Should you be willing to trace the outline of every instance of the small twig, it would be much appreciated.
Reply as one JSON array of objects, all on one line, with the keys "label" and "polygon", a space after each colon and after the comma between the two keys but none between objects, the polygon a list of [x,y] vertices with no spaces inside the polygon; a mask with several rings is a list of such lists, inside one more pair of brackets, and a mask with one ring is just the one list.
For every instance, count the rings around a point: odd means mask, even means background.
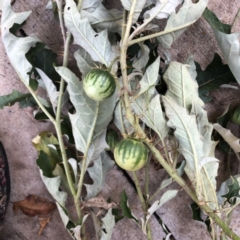
[{"label": "small twig", "polygon": [[148,159],[147,163],[145,167],[145,195],[147,196],[149,193],[149,170],[150,162],[152,157],[152,153],[150,153]]},{"label": "small twig", "polygon": [[147,19],[146,18],[143,24],[142,24],[133,31],[131,35],[130,35],[128,40],[130,41],[138,34],[140,34],[140,31],[150,23],[160,12],[165,6],[169,1],[168,0],[164,2],[158,10]]},{"label": "small twig", "polygon": [[178,27],[174,28],[164,31],[152,34],[142,37],[129,41],[128,47],[129,46],[130,46],[136,43],[145,41],[149,39],[157,37],[173,32],[183,29],[193,24],[195,22],[190,22],[192,23],[188,23]]},{"label": "small twig", "polygon": [[63,21],[63,17],[62,10],[63,12],[62,5],[62,0],[55,0],[57,4],[58,12],[59,19],[61,31],[62,33],[64,44],[65,46],[66,40],[66,35]]}]

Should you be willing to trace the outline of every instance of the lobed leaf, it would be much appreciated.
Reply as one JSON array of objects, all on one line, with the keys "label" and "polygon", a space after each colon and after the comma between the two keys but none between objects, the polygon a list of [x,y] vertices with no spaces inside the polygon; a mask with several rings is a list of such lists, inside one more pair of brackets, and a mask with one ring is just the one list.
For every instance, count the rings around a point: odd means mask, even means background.
[{"label": "lobed leaf", "polygon": [[229,68],[230,68],[232,73],[236,79],[239,84],[240,84],[240,70],[239,66],[240,62],[240,44],[238,38],[239,40],[240,33],[226,34],[219,31],[215,29],[213,29],[214,31],[215,37],[222,52],[225,59],[228,64]]},{"label": "lobed leaf", "polygon": [[31,13],[30,11],[26,12],[15,13],[11,8],[11,0],[5,0],[2,5],[1,28],[1,33],[2,39],[6,52],[11,63],[23,82],[29,86],[29,77],[28,73],[31,71],[32,67],[24,55],[30,50],[30,48],[35,46],[39,39],[32,37],[28,37],[20,38],[13,35],[10,31],[14,24],[22,24],[28,17]]},{"label": "lobed leaf", "polygon": [[97,160],[98,159],[100,155],[103,151],[104,150],[109,147],[106,141],[106,131],[105,129],[102,133],[93,140],[90,146],[88,153],[86,165],[87,166],[93,161]]},{"label": "lobed leaf", "polygon": [[82,74],[82,78],[84,78],[95,66],[90,56],[86,50],[80,48],[79,50],[74,53],[74,56],[77,62],[77,65],[79,69]]},{"label": "lobed leaf", "polygon": [[200,209],[198,205],[194,202],[194,203],[190,205],[190,207],[192,211],[192,218],[197,221],[205,223],[207,227],[209,232],[211,232],[211,227],[212,229],[210,219],[208,218],[205,220],[202,219],[201,209]]},{"label": "lobed leaf", "polygon": [[160,200],[155,201],[152,205],[147,211],[148,213],[146,217],[146,220],[144,221],[143,228],[144,233],[146,234],[146,228],[147,224],[153,213],[159,209],[163,204],[169,201],[175,197],[177,195],[178,191],[179,190],[167,190],[162,196],[160,199]]},{"label": "lobed leaf", "polygon": [[59,92],[58,92],[56,87],[53,83],[51,79],[40,69],[36,69],[42,80],[46,89],[47,93],[48,96],[52,105],[52,107],[55,114],[58,102]]},{"label": "lobed leaf", "polygon": [[230,176],[230,178],[226,180],[226,181],[222,183],[220,188],[218,192],[218,200],[220,205],[224,205],[227,200],[231,205],[238,204],[240,200],[240,194],[239,196],[240,186],[240,176],[238,175],[234,175],[236,176]]},{"label": "lobed leaf", "polygon": [[121,99],[117,104],[114,113],[114,123],[120,131],[121,133],[125,133],[130,134],[132,133],[134,129],[133,128],[129,122],[126,117],[126,114],[121,102]]},{"label": "lobed leaf", "polygon": [[[33,71],[35,76],[36,74],[36,68],[41,69],[54,83],[57,87],[59,85],[60,77],[57,73],[54,67],[56,60],[57,54],[55,54],[52,50],[45,48],[45,44],[40,42],[38,42],[35,47],[31,48],[25,55],[27,59],[32,65],[32,73]],[[29,72],[30,78],[31,76]]]},{"label": "lobed leaf", "polygon": [[136,98],[142,94],[142,93],[146,92],[152,87],[156,85],[158,80],[158,74],[160,66],[160,57],[159,57],[149,66],[144,74],[144,75],[140,82],[140,86],[141,86],[140,90],[136,96],[133,97]]},{"label": "lobed leaf", "polygon": [[239,40],[240,33],[234,33],[230,34],[231,32],[231,27],[232,26],[221,23],[214,13],[209,10],[204,10],[206,11],[204,15],[205,18],[213,29],[214,31],[215,37],[222,52],[225,59],[238,83],[240,84],[240,71],[239,67],[240,61],[240,46],[238,38]]},{"label": "lobed leaf", "polygon": [[120,206],[123,212],[123,215],[128,218],[133,219],[137,224],[138,222],[138,221],[136,217],[132,212],[129,206],[128,199],[128,197],[124,189],[121,195]]},{"label": "lobed leaf", "polygon": [[133,67],[138,70],[142,70],[146,65],[147,61],[148,63],[150,50],[148,47],[148,46],[142,43],[139,44],[141,48],[139,51],[137,58],[134,59],[132,66]]},{"label": "lobed leaf", "polygon": [[[199,169],[198,165],[200,160],[204,157],[203,148],[203,143],[201,139],[201,136],[198,130],[196,119],[194,115],[189,115],[185,108],[181,107],[175,103],[175,101],[168,97],[164,95],[163,101],[168,119],[167,126],[171,128],[175,129],[174,134],[176,138],[177,138],[179,142],[179,146],[178,151],[185,157],[186,163],[185,171],[191,181],[198,183],[198,187],[200,188],[201,178],[199,173]],[[198,195],[202,190],[200,189],[196,189]]]},{"label": "lobed leaf", "polygon": [[218,202],[216,192],[216,187],[217,185],[216,178],[218,174],[219,161],[215,158],[212,158],[211,161],[206,163],[201,170],[202,178],[202,183],[203,189],[204,199],[209,206],[210,207],[214,210],[218,209]]},{"label": "lobed leaf", "polygon": [[157,38],[160,43],[163,47],[167,49],[171,47],[172,43],[188,28],[186,27],[180,30],[175,31],[171,31],[174,28],[183,27],[183,26],[192,24],[200,18],[207,5],[208,1],[209,0],[201,0],[196,3],[193,3],[192,0],[185,0],[183,5],[178,12],[179,13],[173,14],[171,15],[168,20],[165,28],[164,31],[169,31],[171,32],[170,33],[160,36]]},{"label": "lobed leaf", "polygon": [[111,169],[114,164],[114,161],[110,158],[106,152],[107,151],[103,151],[98,159],[94,161],[94,163],[92,167],[87,168],[89,175],[93,181],[93,184],[84,184],[86,188],[87,192],[87,195],[85,199],[89,199],[94,197],[99,193],[103,186],[105,182],[107,172]]},{"label": "lobed leaf", "polygon": [[176,62],[171,62],[168,68],[165,73],[164,72],[163,78],[167,85],[168,89],[166,95],[166,97],[170,98],[176,103],[180,106],[186,108],[189,112],[191,109],[192,104],[194,101],[198,105],[202,106],[203,102],[199,99],[198,94],[198,86],[196,82],[191,76],[189,72],[189,66]]},{"label": "lobed leaf", "polygon": [[62,191],[59,191],[59,189],[61,181],[61,177],[59,176],[53,178],[49,178],[44,176],[41,170],[40,169],[40,174],[43,181],[46,187],[49,192],[61,207],[64,207],[67,199],[67,193]]},{"label": "lobed leaf", "polygon": [[165,116],[162,110],[160,100],[160,95],[157,95],[151,99],[150,95],[149,98],[145,92],[144,94],[140,95],[134,102],[133,100],[132,106],[135,112],[143,122],[147,124],[147,126],[154,130],[158,135],[162,142],[167,135],[169,131],[169,129],[167,126],[167,122],[165,118]]},{"label": "lobed leaf", "polygon": [[91,12],[92,12],[100,6],[102,2],[102,0],[92,0],[90,1],[82,1],[81,10],[85,10]]},{"label": "lobed leaf", "polygon": [[117,55],[117,53],[113,51],[112,47],[108,39],[107,30],[97,33],[93,30],[87,18],[82,19],[80,14],[73,0],[66,0],[66,4],[64,12],[64,17],[66,26],[73,35],[74,39],[74,43],[79,45],[87,51],[91,56],[93,60],[109,66],[112,61]]},{"label": "lobed leaf", "polygon": [[[176,12],[175,10],[177,6],[183,2],[183,0],[173,0],[157,1],[155,0],[154,3],[157,4],[153,8],[149,10],[144,13],[144,18],[148,19],[149,18],[153,15],[157,13],[158,11],[159,13],[157,14],[156,18],[159,19],[167,18],[172,14]],[[161,8],[160,13],[159,11],[160,7]]]},{"label": "lobed leaf", "polygon": [[57,203],[57,207],[61,218],[65,227],[74,240],[81,240],[81,238],[80,233],[81,235],[81,229],[86,220],[88,216],[88,214],[84,215],[82,219],[82,225],[76,225],[70,220],[69,213],[68,214],[67,210]]},{"label": "lobed leaf", "polygon": [[[145,5],[147,1],[148,0],[137,0],[136,3],[133,15],[133,23],[137,22],[138,19],[141,13],[143,8]],[[130,11],[132,4],[132,0],[121,0],[123,7],[128,11]]]},{"label": "lobed leaf", "polygon": [[213,127],[212,124],[209,123],[207,113],[200,105],[195,102],[193,102],[190,114],[194,114],[196,116],[196,120],[199,133],[200,133],[203,144],[203,151],[205,154],[205,156],[209,156],[212,144],[212,139],[211,139]]},{"label": "lobed leaf", "polygon": [[112,213],[112,209],[109,209],[107,213],[102,219],[101,235],[101,239],[99,240],[110,240],[111,238],[112,233],[115,225],[115,217]]},{"label": "lobed leaf", "polygon": [[82,10],[81,13],[83,19],[86,18],[87,18],[92,27],[97,29],[101,31],[106,29],[111,32],[116,32],[120,34],[121,34],[122,24],[123,12],[116,9],[107,10],[101,3],[94,11],[95,12],[90,13],[87,11]]},{"label": "lobed leaf", "polygon": [[213,123],[213,127],[223,138],[230,146],[236,154],[239,159],[238,153],[240,152],[240,145],[239,138],[235,137],[231,132],[231,131],[227,129],[222,127],[220,124],[216,123],[214,125]]},{"label": "lobed leaf", "polygon": [[192,79],[196,79],[197,76],[196,65],[194,61],[194,59],[193,55],[190,55],[185,62],[185,64],[189,65],[190,66],[189,71],[190,76],[191,74]]}]

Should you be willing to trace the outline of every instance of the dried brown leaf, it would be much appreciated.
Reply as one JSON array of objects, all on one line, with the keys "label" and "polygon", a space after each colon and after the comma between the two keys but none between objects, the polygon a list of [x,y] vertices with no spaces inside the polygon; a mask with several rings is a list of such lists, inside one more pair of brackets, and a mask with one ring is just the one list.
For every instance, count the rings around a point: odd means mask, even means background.
[{"label": "dried brown leaf", "polygon": [[19,210],[21,210],[25,215],[29,216],[46,215],[50,214],[56,207],[56,204],[45,199],[46,198],[39,197],[36,195],[31,195],[33,194],[29,195],[22,201],[13,202],[13,210],[15,213]]},{"label": "dried brown leaf", "polygon": [[117,203],[112,202],[110,203],[109,203],[104,199],[101,197],[95,197],[97,198],[92,198],[88,200],[85,202],[83,202],[83,207],[81,208],[88,207],[95,207],[107,209],[107,210],[111,208],[117,208]]}]

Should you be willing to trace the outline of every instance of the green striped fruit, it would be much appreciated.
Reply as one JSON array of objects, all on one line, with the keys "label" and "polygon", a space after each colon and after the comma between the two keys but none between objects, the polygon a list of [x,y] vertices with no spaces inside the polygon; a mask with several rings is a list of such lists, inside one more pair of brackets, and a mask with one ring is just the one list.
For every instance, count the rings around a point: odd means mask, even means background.
[{"label": "green striped fruit", "polygon": [[105,149],[108,150],[113,150],[119,141],[119,138],[117,133],[113,130],[108,130],[106,136],[106,141],[109,146],[109,149]]},{"label": "green striped fruit", "polygon": [[148,157],[148,151],[146,147],[143,143],[138,140],[134,139],[126,138],[119,142],[116,146],[114,150],[114,155],[116,163],[123,169],[130,171],[135,171],[140,169],[146,164]]},{"label": "green striped fruit", "polygon": [[237,124],[240,125],[240,107],[238,107],[238,109],[237,107],[231,117],[231,120],[232,122]]},{"label": "green striped fruit", "polygon": [[98,68],[90,71],[85,77],[83,81],[83,86],[84,90],[88,97],[92,99],[97,101],[101,101],[109,97],[114,93],[116,86],[116,84],[114,76],[106,70]]}]

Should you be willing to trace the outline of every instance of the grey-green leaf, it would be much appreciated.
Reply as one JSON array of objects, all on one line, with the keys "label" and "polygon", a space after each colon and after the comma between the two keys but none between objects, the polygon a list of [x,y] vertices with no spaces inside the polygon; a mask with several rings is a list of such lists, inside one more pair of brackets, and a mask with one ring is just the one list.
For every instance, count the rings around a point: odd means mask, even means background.
[{"label": "grey-green leaf", "polygon": [[94,61],[97,61],[109,66],[111,62],[117,55],[110,43],[108,39],[108,35],[107,30],[105,30],[99,33],[95,32],[92,28],[87,18],[81,20],[81,16],[77,9],[75,2],[72,0],[66,0],[66,4],[64,12],[64,17],[66,26],[73,35],[74,39],[74,43],[78,44],[88,52],[91,56]]},{"label": "grey-green leaf", "polygon": [[160,200],[155,201],[152,205],[148,210],[148,213],[146,217],[146,221],[145,221],[143,226],[143,230],[146,234],[146,227],[147,223],[154,212],[160,208],[163,204],[169,201],[175,197],[177,195],[178,191],[179,190],[167,190],[162,196],[160,199]]},{"label": "grey-green leaf", "polygon": [[79,69],[82,74],[82,78],[84,78],[95,66],[95,65],[87,51],[83,50],[85,49],[80,48],[79,50],[74,53],[74,56],[77,62],[77,65]]},{"label": "grey-green leaf", "polygon": [[209,0],[201,0],[196,3],[193,3],[192,0],[185,0],[183,5],[180,9],[177,14],[172,14],[169,18],[166,26],[164,30],[165,31],[170,31],[175,28],[178,28],[183,27],[181,30],[173,31],[169,33],[162,36],[158,37],[158,39],[162,46],[167,49],[171,47],[172,43],[186,30],[188,26],[192,24],[200,18],[207,5],[208,1]]},{"label": "grey-green leaf", "polygon": [[140,70],[141,70],[145,67],[147,62],[148,62],[149,58],[149,54],[150,50],[147,45],[146,45],[142,43],[138,44],[140,45],[141,49],[139,52],[138,57],[135,59],[134,60],[132,65],[135,69]]},{"label": "grey-green leaf", "polygon": [[191,112],[193,114],[196,116],[197,126],[198,126],[198,130],[203,140],[203,151],[205,154],[205,156],[209,156],[210,151],[212,146],[212,139],[211,139],[213,127],[212,124],[209,123],[207,113],[200,105],[195,102],[193,102]]},{"label": "grey-green leaf", "polygon": [[[140,15],[142,11],[145,4],[146,4],[147,0],[137,0],[136,3],[136,4],[133,15],[133,23],[137,22],[138,18]],[[132,0],[121,0],[122,4],[127,11],[130,11],[132,4]]]},{"label": "grey-green leaf", "polygon": [[125,133],[130,134],[132,133],[134,129],[133,128],[129,122],[126,118],[126,113],[121,103],[121,99],[117,104],[117,105],[114,112],[114,123],[120,131],[121,133]]},{"label": "grey-green leaf", "polygon": [[108,10],[101,4],[95,10],[94,12],[90,13],[87,11],[82,10],[81,13],[83,19],[86,18],[87,18],[89,22],[92,26],[93,27],[99,30],[103,30],[107,29],[109,31],[113,32],[117,32],[121,35],[122,23],[123,12],[116,9],[112,9]]},{"label": "grey-green leaf", "polygon": [[107,151],[103,151],[98,159],[94,161],[94,162],[93,166],[88,168],[87,170],[89,174],[89,175],[93,181],[93,184],[85,184],[85,185],[87,191],[87,195],[85,199],[89,199],[94,197],[99,193],[103,186],[103,185],[105,182],[107,172],[111,169],[114,164],[114,161],[110,158],[106,152]]},{"label": "grey-green leaf", "polygon": [[217,158],[216,161],[207,162],[203,167],[201,170],[203,187],[204,188],[203,192],[204,194],[205,200],[210,207],[215,210],[218,209],[218,202],[216,194],[216,179],[218,172],[218,168],[219,164]]},{"label": "grey-green leaf", "polygon": [[189,72],[189,66],[176,62],[171,62],[163,77],[168,87],[168,89],[166,95],[168,97],[175,101],[178,105],[185,108],[189,111],[191,110],[192,103],[195,102],[199,105],[202,106],[203,104],[202,100],[198,97],[198,86],[196,82],[191,76]]},{"label": "grey-green leaf", "polygon": [[185,171],[190,179],[192,181],[197,183],[198,189],[195,189],[199,195],[201,191],[200,187],[201,177],[200,179],[199,167],[198,165],[200,160],[204,157],[203,148],[203,144],[200,133],[199,133],[196,121],[195,115],[189,115],[185,108],[179,106],[173,100],[166,96],[164,96],[163,99],[167,117],[169,118],[167,125],[172,128],[175,129],[174,134],[176,138],[177,138],[179,142],[179,146],[178,151],[185,157],[186,163]]},{"label": "grey-green leaf", "polygon": [[148,98],[146,95],[147,94],[143,94],[133,101],[132,106],[135,112],[143,122],[147,124],[147,126],[154,130],[158,135],[162,142],[168,133],[169,129],[166,122],[165,116],[162,110],[160,100],[160,96],[158,93],[149,103],[149,98],[151,99],[151,96]]},{"label": "grey-green leaf", "polygon": [[214,125],[213,123],[213,127],[223,138],[230,146],[236,154],[238,157],[239,158],[238,154],[240,151],[240,145],[239,138],[238,138],[232,134],[230,130],[227,129],[222,127],[220,124],[216,123]]},{"label": "grey-green leaf", "polygon": [[102,1],[103,0],[92,0],[90,1],[82,1],[82,5],[81,8],[82,10],[86,10],[90,12],[92,12],[99,7]]},{"label": "grey-green leaf", "polygon": [[102,225],[101,230],[102,228],[102,235],[100,240],[110,240],[111,238],[111,234],[112,236],[113,229],[115,225],[115,217],[112,213],[112,209],[109,209],[107,213],[102,219],[103,224]]},{"label": "grey-green leaf", "polygon": [[189,74],[191,75],[192,79],[196,79],[197,75],[196,66],[195,64],[193,55],[190,55],[185,62],[185,64],[189,65],[191,67],[187,70],[189,70]]},{"label": "grey-green leaf", "polygon": [[[168,18],[171,14],[175,13],[175,10],[177,6],[183,2],[183,0],[167,0],[163,1],[156,1],[155,0],[156,4],[153,8],[149,10],[144,13],[144,18],[149,18],[153,15],[157,14],[156,18],[159,19]],[[159,12],[158,14],[156,13]],[[159,9],[161,8],[161,10]],[[160,13],[159,11],[160,10]]]},{"label": "grey-green leaf", "polygon": [[93,140],[89,148],[87,159],[86,166],[87,166],[93,161],[97,160],[102,152],[109,147],[106,141],[106,130],[105,130],[98,136]]},{"label": "grey-green leaf", "polygon": [[114,110],[117,98],[116,97],[116,92],[109,98],[99,103],[99,110],[97,110],[98,106],[97,102],[89,98],[85,93],[83,89],[82,82],[77,78],[75,74],[68,69],[63,67],[55,68],[59,74],[65,79],[68,84],[67,88],[69,92],[71,101],[76,109],[76,113],[72,114],[69,114],[72,125],[73,130],[73,134],[75,139],[77,149],[85,154],[87,141],[89,136],[90,132],[94,126],[93,125],[93,120],[97,113],[98,117],[94,132],[93,139],[100,135],[103,131],[105,131],[109,123],[112,119],[113,115],[113,110]]},{"label": "grey-green leaf", "polygon": [[160,68],[160,57],[158,57],[147,69],[143,77],[140,82],[140,86],[141,86],[140,90],[137,95],[133,97],[136,98],[142,94],[143,93],[149,90],[151,87],[156,85],[157,84],[159,68]]},{"label": "grey-green leaf", "polygon": [[78,225],[74,227],[73,228],[74,224],[71,221],[69,216],[69,212],[68,214],[67,209],[64,208],[57,203],[57,207],[61,218],[63,222],[64,226],[67,230],[74,240],[81,240],[81,239],[80,235],[82,226],[86,220],[88,216],[88,214],[84,216],[83,217],[82,221],[82,225]]},{"label": "grey-green leaf", "polygon": [[31,13],[30,11],[26,12],[16,13],[11,9],[11,0],[4,0],[2,8],[1,25],[1,30],[2,40],[9,59],[15,70],[23,82],[28,85],[29,83],[29,77],[28,73],[31,71],[32,67],[24,55],[29,51],[30,48],[35,46],[36,42],[39,42],[39,39],[32,37],[27,37],[21,38],[17,37],[10,33],[10,29],[15,23],[22,24],[28,17]]},{"label": "grey-green leaf", "polygon": [[57,108],[59,94],[57,90],[55,85],[53,83],[51,79],[49,79],[49,78],[42,70],[37,68],[38,69],[36,69],[40,76],[43,82],[46,89],[47,93],[52,105],[52,107],[55,113],[56,110],[56,106]]},{"label": "grey-green leaf", "polygon": [[60,176],[52,178],[45,177],[40,169],[40,174],[43,181],[45,185],[49,192],[59,204],[63,207],[65,206],[65,203],[67,199],[67,193],[63,192],[64,191],[59,191],[60,184],[61,182],[61,178]]},{"label": "grey-green leaf", "polygon": [[213,29],[214,31],[215,37],[221,50],[226,61],[234,76],[240,85],[240,67],[239,69],[240,61],[240,46],[239,39],[240,33],[236,33],[228,34],[223,33],[215,29]]}]

